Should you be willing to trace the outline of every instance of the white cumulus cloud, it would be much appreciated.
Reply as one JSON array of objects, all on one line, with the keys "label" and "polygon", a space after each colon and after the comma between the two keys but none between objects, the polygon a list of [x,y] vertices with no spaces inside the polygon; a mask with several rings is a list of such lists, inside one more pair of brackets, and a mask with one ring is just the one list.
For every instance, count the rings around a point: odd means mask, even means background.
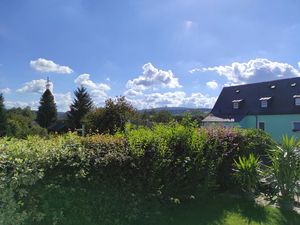
[{"label": "white cumulus cloud", "polygon": [[110,86],[106,84],[102,83],[94,83],[90,78],[90,74],[85,73],[78,76],[74,81],[77,85],[87,87],[85,88],[89,88],[93,90],[101,90],[106,91],[110,90]]},{"label": "white cumulus cloud", "polygon": [[30,66],[37,71],[45,73],[50,73],[48,72],[63,74],[71,74],[73,71],[70,67],[66,66],[62,66],[50,60],[39,58],[40,59],[30,61]]},{"label": "white cumulus cloud", "polygon": [[129,80],[126,85],[127,89],[131,89],[137,91],[143,91],[150,88],[157,88],[161,87],[166,88],[178,88],[182,87],[179,83],[178,78],[175,77],[171,70],[166,71],[155,68],[151,63],[146,63],[148,64],[143,65],[143,74],[132,80]]},{"label": "white cumulus cloud", "polygon": [[219,85],[218,84],[215,80],[211,81],[210,81],[206,83],[206,86],[210,88],[211,89],[217,89]]},{"label": "white cumulus cloud", "polygon": [[155,93],[145,94],[136,98],[130,98],[130,96],[127,97],[130,102],[136,107],[140,109],[148,108],[165,107],[165,106],[170,107],[186,106],[193,107],[197,107],[212,108],[216,100],[216,97],[210,97],[210,96],[199,93],[192,93],[192,94],[188,96],[185,92],[181,91],[174,91],[176,92]]},{"label": "white cumulus cloud", "polygon": [[9,88],[2,88],[4,89],[0,89],[0,93],[5,94],[9,94],[11,91],[11,89]]},{"label": "white cumulus cloud", "polygon": [[217,97],[211,97],[211,96],[200,93],[192,93],[191,96],[187,97],[186,99],[186,103],[192,105],[196,107],[205,108],[212,108],[214,105],[217,99]]},{"label": "white cumulus cloud", "polygon": [[300,76],[300,72],[298,68],[296,68],[289,64],[280,62],[272,61],[267,59],[261,58],[253,59],[246,62],[234,62],[230,65],[225,65],[203,68],[197,68],[190,70],[190,73],[211,71],[215,72],[221,76],[226,77],[229,82],[228,84],[238,84],[264,81],[287,77],[291,77]]},{"label": "white cumulus cloud", "polygon": [[91,96],[93,99],[96,105],[102,105],[107,98],[107,91],[109,91],[111,89],[109,85],[102,83],[97,83],[93,82],[90,78],[90,74],[85,73],[78,76],[74,81],[78,86],[83,86],[87,88],[90,92]]},{"label": "white cumulus cloud", "polygon": [[125,96],[129,96],[133,97],[134,96],[138,96],[143,95],[143,92],[139,90],[129,89],[130,90],[126,90],[124,93]]},{"label": "white cumulus cloud", "polygon": [[[23,87],[22,87],[18,89],[17,88],[17,92],[22,93],[43,93],[46,89],[47,80],[43,79],[38,79],[40,80],[33,80],[29,82],[26,82]],[[50,90],[53,91],[53,84],[54,83],[50,82]]]},{"label": "white cumulus cloud", "polygon": [[72,101],[72,96],[71,92],[66,92],[68,93],[55,93],[54,95],[55,101],[58,111],[63,112],[65,112],[69,110],[69,106],[71,105]]}]

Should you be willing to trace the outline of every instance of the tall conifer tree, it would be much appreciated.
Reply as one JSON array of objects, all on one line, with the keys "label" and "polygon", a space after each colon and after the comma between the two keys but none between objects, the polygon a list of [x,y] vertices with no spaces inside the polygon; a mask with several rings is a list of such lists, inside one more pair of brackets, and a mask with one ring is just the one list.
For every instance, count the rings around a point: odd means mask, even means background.
[{"label": "tall conifer tree", "polygon": [[4,104],[4,98],[1,92],[0,94],[0,136],[4,136],[6,133],[7,121],[6,112]]},{"label": "tall conifer tree", "polygon": [[93,106],[93,102],[88,92],[87,93],[87,89],[82,86],[78,88],[77,89],[74,93],[75,97],[70,107],[70,110],[67,115],[71,127],[74,128],[80,128],[81,126],[81,121],[86,114],[91,110]]},{"label": "tall conifer tree", "polygon": [[49,78],[47,81],[46,90],[41,97],[40,101],[40,105],[38,109],[37,115],[37,119],[36,120],[40,126],[46,128],[56,121],[57,117],[57,110],[53,95],[50,90],[50,85]]}]

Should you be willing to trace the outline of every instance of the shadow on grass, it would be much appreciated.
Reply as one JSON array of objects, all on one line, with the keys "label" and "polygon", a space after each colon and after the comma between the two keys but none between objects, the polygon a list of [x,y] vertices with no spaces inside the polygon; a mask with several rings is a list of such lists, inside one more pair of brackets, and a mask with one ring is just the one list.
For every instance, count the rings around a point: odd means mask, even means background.
[{"label": "shadow on grass", "polygon": [[156,217],[152,215],[145,219],[137,221],[136,225],[141,224],[174,225],[186,225],[184,224],[193,225],[247,225],[255,224],[266,225],[300,225],[300,215],[294,212],[283,211],[270,207],[265,207],[243,198],[223,195],[218,195],[185,204],[175,206],[162,210],[161,214]]},{"label": "shadow on grass", "polygon": [[[267,213],[265,208],[254,203],[240,198],[235,198],[221,195],[218,195],[207,198],[179,206],[170,208],[167,212],[164,212],[159,219],[156,224],[163,225],[171,224],[178,225],[188,224],[191,225],[214,225],[231,224],[235,224],[240,225],[239,222],[235,223],[230,223],[230,217],[233,215],[240,215],[243,220],[247,220],[244,224],[251,224],[253,221],[259,224],[263,224],[267,222]],[[238,221],[241,218],[237,218]]]},{"label": "shadow on grass", "polygon": [[268,207],[264,207],[242,198],[228,195],[216,195],[203,197],[187,202],[169,205],[161,203],[153,198],[147,199],[130,192],[120,184],[116,183],[114,185],[102,183],[84,184],[67,183],[55,186],[43,185],[30,194],[38,196],[35,200],[34,204],[38,204],[38,211],[44,215],[41,221],[36,221],[32,220],[27,223],[32,225],[36,224],[79,225],[96,225],[100,224],[111,225],[180,225],[247,225],[253,224],[270,225],[300,225],[300,216],[295,213],[282,211]]},{"label": "shadow on grass", "polygon": [[268,213],[265,207],[260,205],[259,205],[253,201],[242,199],[240,199],[240,200],[236,202],[236,204],[238,208],[236,209],[235,210],[240,213],[243,217],[245,217],[248,223],[249,224],[253,222],[260,223],[258,224],[265,223],[266,223],[268,218]]}]

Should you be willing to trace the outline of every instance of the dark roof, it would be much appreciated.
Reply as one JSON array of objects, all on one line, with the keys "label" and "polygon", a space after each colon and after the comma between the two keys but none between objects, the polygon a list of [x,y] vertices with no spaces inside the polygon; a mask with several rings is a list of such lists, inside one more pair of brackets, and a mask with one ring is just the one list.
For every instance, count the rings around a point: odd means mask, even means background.
[{"label": "dark roof", "polygon": [[[222,118],[233,118],[237,121],[241,120],[244,116],[249,115],[267,115],[290,114],[300,114],[300,106],[295,106],[295,96],[300,95],[300,76],[295,78],[283,79],[279,80],[235,86],[228,87],[224,87],[213,108],[211,112],[213,115]],[[268,108],[261,108],[261,100],[268,100]],[[233,102],[239,102],[240,106],[239,109],[233,109]]]},{"label": "dark roof", "polygon": [[68,129],[67,125],[63,122],[61,121],[56,121],[55,123],[51,125],[47,128],[49,132],[58,132],[67,131]]}]

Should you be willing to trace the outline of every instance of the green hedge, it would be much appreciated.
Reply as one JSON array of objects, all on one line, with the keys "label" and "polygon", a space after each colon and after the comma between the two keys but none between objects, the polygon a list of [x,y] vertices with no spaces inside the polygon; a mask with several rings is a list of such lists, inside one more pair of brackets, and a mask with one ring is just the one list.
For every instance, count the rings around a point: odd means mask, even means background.
[{"label": "green hedge", "polygon": [[162,202],[173,202],[177,203],[183,200],[197,197],[212,191],[232,189],[232,170],[233,160],[250,152],[262,156],[273,142],[265,133],[255,130],[223,129],[197,129],[192,126],[185,126],[174,123],[167,125],[157,125],[150,129],[142,127],[133,129],[128,126],[124,133],[113,136],[105,135],[98,135],[86,137],[79,137],[74,134],[50,137],[46,139],[38,137],[29,137],[25,140],[2,138],[0,142],[0,224],[74,224],[70,218],[77,218],[79,224],[90,222],[108,224],[121,224],[136,220],[142,216],[147,217],[147,207],[159,206]]}]

